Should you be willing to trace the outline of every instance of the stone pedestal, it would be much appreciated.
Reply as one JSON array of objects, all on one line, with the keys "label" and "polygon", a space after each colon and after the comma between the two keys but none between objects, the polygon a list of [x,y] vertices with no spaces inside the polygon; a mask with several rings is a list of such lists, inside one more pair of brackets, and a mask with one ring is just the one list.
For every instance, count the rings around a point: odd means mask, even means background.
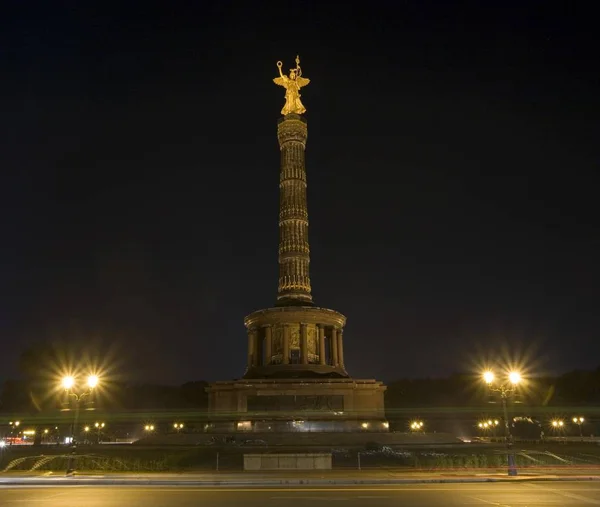
[{"label": "stone pedestal", "polygon": [[260,379],[217,382],[208,387],[209,399],[209,410],[212,431],[220,432],[317,431],[345,432],[350,431],[375,432],[387,432],[389,427],[385,418],[384,405],[384,394],[386,387],[380,382],[373,380],[336,379],[282,379],[274,380]]}]

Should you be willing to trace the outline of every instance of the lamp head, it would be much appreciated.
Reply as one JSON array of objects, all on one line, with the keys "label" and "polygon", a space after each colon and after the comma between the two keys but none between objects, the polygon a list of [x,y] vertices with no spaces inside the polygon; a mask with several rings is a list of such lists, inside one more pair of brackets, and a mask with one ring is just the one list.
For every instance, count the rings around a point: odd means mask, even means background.
[{"label": "lamp head", "polygon": [[521,375],[519,372],[513,371],[509,373],[509,381],[514,385],[516,385],[520,383],[522,379]]},{"label": "lamp head", "polygon": [[495,376],[493,372],[489,370],[483,373],[483,380],[488,384],[490,384],[494,382]]},{"label": "lamp head", "polygon": [[64,377],[63,377],[61,381],[62,387],[67,390],[71,389],[74,387],[75,383],[75,379],[73,376],[69,375]]}]

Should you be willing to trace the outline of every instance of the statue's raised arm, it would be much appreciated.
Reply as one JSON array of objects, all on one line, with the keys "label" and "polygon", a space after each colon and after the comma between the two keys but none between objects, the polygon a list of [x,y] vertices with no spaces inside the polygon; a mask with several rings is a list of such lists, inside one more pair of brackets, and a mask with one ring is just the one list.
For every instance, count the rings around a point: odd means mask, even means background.
[{"label": "statue's raised arm", "polygon": [[300,100],[300,88],[309,84],[310,80],[301,76],[302,72],[300,66],[300,61],[298,56],[296,59],[296,68],[290,69],[290,73],[289,77],[283,74],[282,69],[282,62],[278,60],[277,65],[280,76],[273,79],[274,83],[286,88],[286,95],[285,93],[286,102],[281,112],[282,115],[293,114],[303,114],[306,110]]}]

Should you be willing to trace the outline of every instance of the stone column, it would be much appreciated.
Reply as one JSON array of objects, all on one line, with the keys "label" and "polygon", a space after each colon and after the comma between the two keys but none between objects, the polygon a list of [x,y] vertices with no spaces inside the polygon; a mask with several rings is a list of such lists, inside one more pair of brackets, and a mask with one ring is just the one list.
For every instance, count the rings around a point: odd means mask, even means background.
[{"label": "stone column", "polygon": [[289,353],[290,331],[290,330],[289,326],[285,325],[283,331],[283,340],[282,363],[285,364],[289,364],[289,358],[290,360]]},{"label": "stone column", "polygon": [[338,359],[340,366],[344,367],[344,363],[343,344],[343,331],[340,329],[338,333]]},{"label": "stone column", "polygon": [[331,342],[332,358],[332,366],[336,367],[339,363],[338,358],[338,346],[337,333],[337,329],[334,327],[331,332],[331,339],[330,337]]},{"label": "stone column", "polygon": [[266,326],[265,329],[265,358],[264,365],[270,365],[272,358],[272,326]]},{"label": "stone column", "polygon": [[248,330],[248,368],[255,366],[255,360],[256,348],[257,336],[256,329],[253,328]]},{"label": "stone column", "polygon": [[306,192],[305,149],[307,137],[307,122],[301,115],[289,114],[279,120],[277,132],[281,154],[279,224],[279,267],[278,302],[307,303],[312,302],[309,266],[308,218]]},{"label": "stone column", "polygon": [[318,329],[319,329],[319,359],[320,365],[325,365],[326,363],[325,344],[325,329],[321,324]]},{"label": "stone column", "polygon": [[300,323],[300,331],[301,335],[300,336],[301,358],[301,364],[308,364],[308,344],[307,323]]}]

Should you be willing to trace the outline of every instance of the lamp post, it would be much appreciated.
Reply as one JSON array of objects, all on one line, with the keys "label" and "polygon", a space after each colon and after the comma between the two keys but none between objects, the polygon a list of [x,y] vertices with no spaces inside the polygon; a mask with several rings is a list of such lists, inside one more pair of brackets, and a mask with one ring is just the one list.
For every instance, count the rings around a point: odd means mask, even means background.
[{"label": "lamp post", "polygon": [[522,380],[521,374],[515,371],[509,372],[505,381],[498,381],[494,373],[489,370],[483,373],[483,379],[491,391],[499,394],[501,399],[504,417],[505,437],[508,466],[508,476],[517,476],[516,460],[512,450],[513,444],[508,417],[507,402],[508,397],[515,393],[517,386]]},{"label": "lamp post", "polygon": [[97,440],[96,443],[99,444],[100,442],[100,436],[102,431],[105,426],[105,423],[103,422],[95,422],[94,426],[95,426],[97,432],[96,439]]},{"label": "lamp post", "polygon": [[573,422],[579,426],[579,431],[581,440],[583,440],[583,435],[582,428],[583,424],[585,421],[584,417],[580,416],[576,417],[573,417]]},{"label": "lamp post", "polygon": [[[98,386],[99,380],[98,376],[94,375],[89,375],[86,380],[85,384],[79,385],[75,376],[67,376],[63,377],[61,384],[69,398],[73,398],[75,405],[74,416],[71,428],[71,453],[68,460],[66,475],[69,476],[73,475],[74,471],[73,465],[76,452],[76,433],[79,417],[80,406],[85,397],[89,396],[94,389]],[[88,426],[86,431],[90,431]]]},{"label": "lamp post", "polygon": [[10,445],[12,445],[14,441],[14,433],[16,429],[17,431],[17,437],[18,435],[18,428],[21,422],[17,420],[17,421],[12,422],[14,421],[9,422],[10,428],[11,428],[10,435],[11,436],[10,441]]},{"label": "lamp post", "polygon": [[175,422],[173,425],[173,426],[177,433],[178,433],[184,428],[184,424],[183,423],[179,423]]}]

